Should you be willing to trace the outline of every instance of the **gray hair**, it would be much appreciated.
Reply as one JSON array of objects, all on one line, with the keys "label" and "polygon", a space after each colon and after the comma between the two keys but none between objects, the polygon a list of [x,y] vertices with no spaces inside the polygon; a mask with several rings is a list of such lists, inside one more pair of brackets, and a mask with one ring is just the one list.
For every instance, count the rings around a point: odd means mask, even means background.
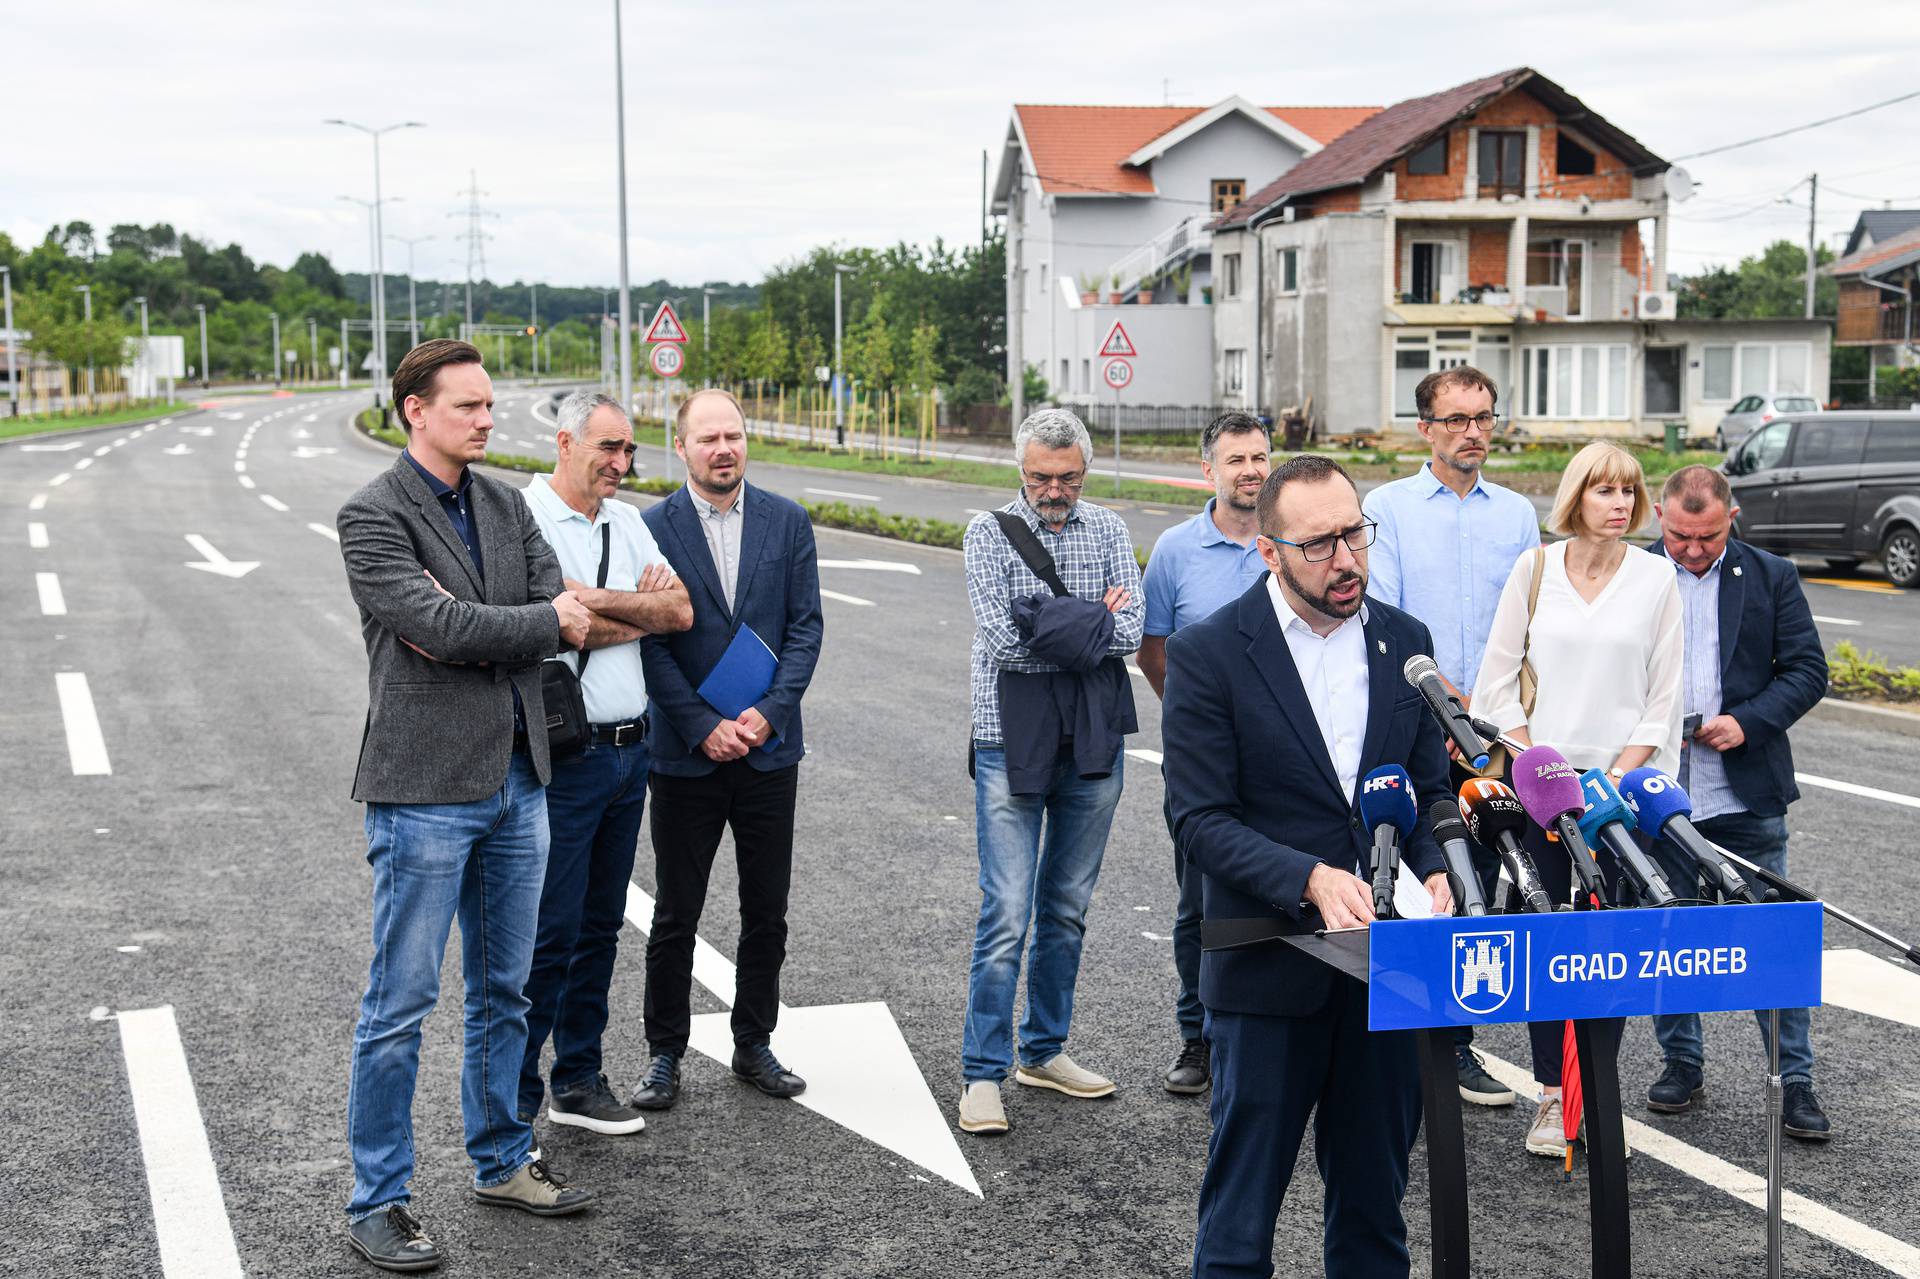
[{"label": "gray hair", "polygon": [[1063,408],[1046,408],[1034,412],[1021,423],[1014,436],[1014,456],[1017,464],[1024,465],[1028,444],[1037,443],[1046,448],[1056,449],[1077,446],[1083,455],[1083,464],[1090,467],[1093,455],[1093,445],[1087,428],[1075,414]]},{"label": "gray hair", "polygon": [[566,396],[560,403],[556,411],[557,429],[575,439],[582,438],[586,424],[593,414],[603,407],[610,407],[619,412],[623,420],[630,420],[617,399],[603,393],[583,391],[576,391]]}]

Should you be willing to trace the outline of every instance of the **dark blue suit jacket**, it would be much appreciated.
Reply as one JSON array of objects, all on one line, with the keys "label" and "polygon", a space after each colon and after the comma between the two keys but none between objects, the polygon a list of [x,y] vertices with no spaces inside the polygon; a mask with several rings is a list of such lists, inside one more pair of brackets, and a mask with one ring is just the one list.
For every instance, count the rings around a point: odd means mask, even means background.
[{"label": "dark blue suit jacket", "polygon": [[[1721,568],[1719,591],[1719,644],[1722,713],[1732,716],[1745,732],[1745,743],[1722,754],[1729,783],[1744,806],[1757,816],[1781,816],[1799,795],[1786,731],[1826,694],[1830,670],[1795,567],[1789,560],[1730,538]],[[1665,556],[1664,541],[1649,549]]]},{"label": "dark blue suit jacket", "polygon": [[[1361,828],[1355,795],[1342,792],[1283,633],[1263,578],[1235,602],[1169,637],[1162,721],[1165,773],[1177,848],[1202,874],[1206,919],[1294,917],[1318,922],[1318,913],[1302,906],[1308,874],[1321,861],[1358,873],[1370,860],[1371,832]],[[1433,652],[1428,629],[1408,613],[1368,600],[1365,630],[1370,701],[1358,777],[1385,764],[1407,768],[1422,815],[1402,859],[1421,880],[1445,867],[1423,810],[1450,792],[1446,751],[1440,730],[1400,672],[1410,655]],[[1201,960],[1200,999],[1218,1011],[1292,1016],[1309,1015],[1325,1004],[1333,971],[1280,942],[1229,951],[1208,951]]]},{"label": "dark blue suit jacket", "polygon": [[795,502],[743,482],[745,502],[735,610],[728,610],[715,563],[685,486],[642,514],[662,553],[688,588],[695,620],[687,632],[643,637],[642,656],[652,717],[648,743],[652,769],[672,776],[703,776],[718,767],[699,747],[723,717],[695,691],[717,664],[741,624],[749,626],[774,652],[779,662],[771,687],[758,706],[780,740],[751,750],[745,759],[757,770],[769,771],[797,764],[805,752],[800,704],[817,662],[824,635],[814,537],[808,516]]}]

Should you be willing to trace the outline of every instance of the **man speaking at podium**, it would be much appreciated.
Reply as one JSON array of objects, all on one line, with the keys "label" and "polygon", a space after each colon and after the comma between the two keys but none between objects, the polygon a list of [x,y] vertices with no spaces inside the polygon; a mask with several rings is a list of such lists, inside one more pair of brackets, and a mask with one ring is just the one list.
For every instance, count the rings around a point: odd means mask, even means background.
[{"label": "man speaking at podium", "polygon": [[[1360,927],[1373,919],[1371,892],[1358,874],[1367,869],[1370,836],[1357,815],[1357,779],[1381,765],[1403,765],[1420,800],[1446,794],[1447,759],[1440,731],[1399,672],[1409,656],[1433,651],[1426,626],[1390,605],[1365,602],[1368,546],[1374,535],[1348,474],[1328,458],[1304,454],[1274,469],[1259,494],[1260,551],[1270,573],[1237,601],[1169,638],[1163,722],[1166,778],[1177,846],[1202,875],[1205,920],[1289,918],[1310,928]],[[1324,1267],[1330,1279],[1408,1275],[1410,1263],[1400,1205],[1421,1113],[1416,1045],[1411,1032],[1368,1033],[1366,988],[1281,941],[1203,954],[1199,987],[1213,1053],[1212,1139],[1199,1201],[1194,1279],[1271,1275],[1274,1227],[1310,1114],[1315,1113],[1314,1149],[1325,1187]],[[1403,861],[1424,880],[1437,913],[1452,908],[1441,855],[1423,817],[1403,848]]]}]

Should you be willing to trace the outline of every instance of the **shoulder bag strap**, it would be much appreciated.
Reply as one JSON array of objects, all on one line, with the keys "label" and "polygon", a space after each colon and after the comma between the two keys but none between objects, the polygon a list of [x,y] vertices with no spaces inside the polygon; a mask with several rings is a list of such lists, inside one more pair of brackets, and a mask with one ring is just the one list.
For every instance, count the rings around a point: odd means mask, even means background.
[{"label": "shoulder bag strap", "polygon": [[994,511],[993,516],[1014,549],[1031,572],[1052,590],[1057,597],[1068,597],[1071,593],[1059,577],[1053,558],[1041,543],[1029,525],[1019,516],[1006,511]]},{"label": "shoulder bag strap", "polygon": [[[602,549],[595,586],[600,589],[604,589],[608,575],[610,558],[611,519],[602,525]],[[583,649],[579,655],[575,672],[576,677],[583,676],[590,654],[589,650]]]}]

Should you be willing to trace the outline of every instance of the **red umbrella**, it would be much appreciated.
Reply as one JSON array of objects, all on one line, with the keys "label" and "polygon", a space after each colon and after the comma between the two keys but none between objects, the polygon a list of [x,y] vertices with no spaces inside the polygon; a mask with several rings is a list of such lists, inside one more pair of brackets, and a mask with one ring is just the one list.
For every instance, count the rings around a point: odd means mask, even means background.
[{"label": "red umbrella", "polygon": [[1579,1058],[1574,1023],[1568,1020],[1564,1025],[1562,1081],[1563,1131],[1567,1146],[1565,1156],[1565,1177],[1570,1180],[1572,1165],[1572,1146],[1581,1126],[1583,1103]]}]

